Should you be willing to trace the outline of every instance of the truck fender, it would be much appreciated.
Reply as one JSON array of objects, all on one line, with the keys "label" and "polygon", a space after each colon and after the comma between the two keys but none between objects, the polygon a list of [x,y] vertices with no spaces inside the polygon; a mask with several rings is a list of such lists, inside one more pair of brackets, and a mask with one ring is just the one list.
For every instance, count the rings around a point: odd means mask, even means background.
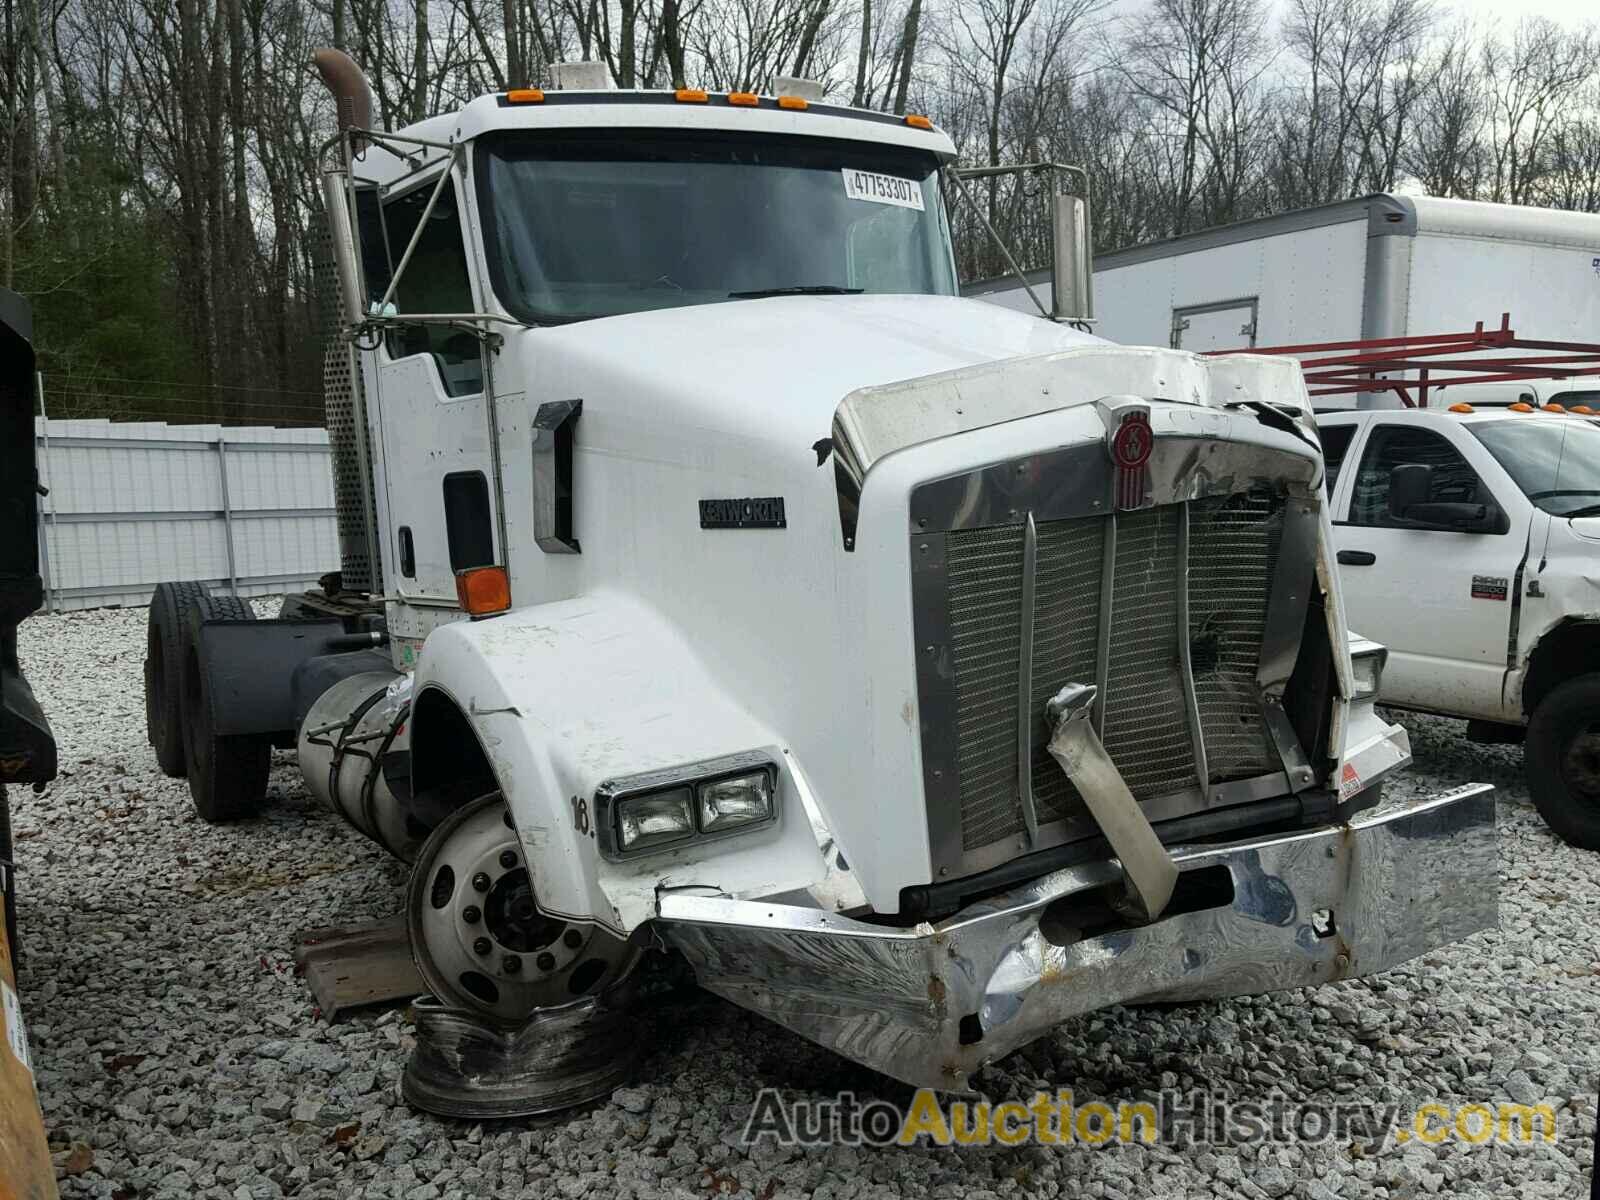
[{"label": "truck fender", "polygon": [[[421,793],[436,722],[443,727],[444,699],[475,736],[515,824],[541,909],[564,919],[597,922],[624,936],[656,914],[658,893],[685,887],[736,898],[760,898],[824,883],[831,871],[818,844],[825,842],[799,768],[779,735],[755,722],[728,688],[693,651],[683,632],[632,598],[606,593],[520,609],[489,619],[445,625],[431,632],[418,659],[411,767]],[[777,819],[766,826],[713,839],[694,838],[660,850],[618,857],[597,825],[596,797],[642,775],[693,778],[698,765],[757,755],[775,768]],[[778,679],[761,679],[750,686],[782,686]]]}]

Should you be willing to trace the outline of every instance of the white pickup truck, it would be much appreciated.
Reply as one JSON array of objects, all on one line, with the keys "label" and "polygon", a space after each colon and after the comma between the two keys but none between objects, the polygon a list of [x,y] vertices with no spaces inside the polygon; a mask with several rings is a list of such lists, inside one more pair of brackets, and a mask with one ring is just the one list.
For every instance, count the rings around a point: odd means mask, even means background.
[{"label": "white pickup truck", "polygon": [[1385,643],[1390,651],[1380,683],[1383,704],[1468,719],[1468,737],[1485,742],[1524,742],[1527,777],[1534,802],[1551,828],[1573,845],[1600,850],[1600,423],[1591,416],[1523,404],[1494,408],[1459,404],[1447,408],[1327,412],[1318,417],[1337,552],[1350,627]]}]

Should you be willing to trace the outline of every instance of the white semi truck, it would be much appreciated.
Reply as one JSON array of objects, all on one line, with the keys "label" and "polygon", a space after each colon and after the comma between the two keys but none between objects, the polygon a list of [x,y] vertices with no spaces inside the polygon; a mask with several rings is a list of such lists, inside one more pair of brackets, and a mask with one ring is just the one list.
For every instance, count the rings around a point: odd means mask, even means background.
[{"label": "white semi truck", "polygon": [[[1482,785],[1382,808],[1382,781],[1410,757],[1404,732],[1373,713],[1384,650],[1347,637],[1310,405],[1293,361],[1114,346],[1069,326],[959,298],[941,180],[960,190],[951,140],[925,120],[836,107],[802,95],[517,88],[394,133],[372,129],[366,80],[342,54],[318,58],[342,116],[324,179],[340,314],[326,357],[339,487],[343,570],[266,622],[190,585],[162,585],[151,609],[150,740],[211,820],[246,815],[261,802],[272,743],[296,746],[309,788],[413,866],[408,911],[415,960],[433,995],[421,1002],[405,1092],[419,1107],[467,1116],[541,1111],[614,1087],[638,1038],[626,1021],[637,962],[653,948],[679,952],[704,987],[896,1079],[946,1090],[1073,1015],[1116,1002],[1248,994],[1371,973],[1496,923],[1493,793]],[[1052,171],[1060,318],[1084,316],[1083,206]]]}]

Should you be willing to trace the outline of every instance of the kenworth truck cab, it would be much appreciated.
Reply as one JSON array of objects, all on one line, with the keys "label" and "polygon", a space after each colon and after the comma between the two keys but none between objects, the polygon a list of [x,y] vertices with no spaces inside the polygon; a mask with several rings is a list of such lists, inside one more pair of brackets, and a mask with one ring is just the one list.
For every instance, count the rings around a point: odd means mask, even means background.
[{"label": "kenworth truck cab", "polygon": [[[704,987],[900,1081],[948,1089],[1072,1015],[1117,1002],[1243,994],[1369,974],[1496,922],[1493,794],[1482,786],[1382,809],[1382,781],[1410,758],[1405,733],[1372,711],[1384,650],[1346,635],[1311,409],[1295,362],[1110,345],[1077,327],[958,298],[944,187],[964,193],[951,139],[924,119],[846,109],[803,95],[516,88],[394,133],[372,129],[366,82],[345,56],[323,51],[318,60],[342,113],[324,178],[339,318],[327,351],[329,416],[341,499],[342,572],[267,623],[170,591],[151,617],[177,664],[152,692],[152,736],[208,815],[240,815],[258,803],[270,742],[294,744],[311,790],[413,866],[407,911],[416,963],[427,984],[404,1088],[418,1107],[465,1115],[526,1113],[577,1102],[614,1086],[638,1040],[627,1016],[641,956],[676,951]],[[1047,169],[1059,270],[1052,315],[1084,318],[1086,211]]]},{"label": "kenworth truck cab", "polygon": [[[1522,743],[1532,800],[1553,830],[1573,845],[1600,850],[1600,576],[1600,423],[1587,405],[1455,402],[1446,408],[1370,410],[1323,414],[1320,423],[1347,612],[1355,628],[1379,638],[1390,648],[1380,696],[1387,705],[1467,719],[1469,738],[1490,743]],[[1484,397],[1491,386],[1450,388],[1446,395]],[[1567,396],[1582,397],[1584,379],[1564,383]],[[1525,395],[1543,381],[1510,385]]]}]

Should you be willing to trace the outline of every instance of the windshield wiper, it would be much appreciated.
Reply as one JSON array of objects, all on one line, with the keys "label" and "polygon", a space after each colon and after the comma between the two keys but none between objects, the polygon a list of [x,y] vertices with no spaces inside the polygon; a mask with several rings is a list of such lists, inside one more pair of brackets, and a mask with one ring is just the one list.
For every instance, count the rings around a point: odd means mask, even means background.
[{"label": "windshield wiper", "polygon": [[729,298],[744,299],[764,298],[793,295],[854,295],[863,293],[863,288],[849,288],[832,285],[799,285],[746,291],[733,291],[728,293]]}]

